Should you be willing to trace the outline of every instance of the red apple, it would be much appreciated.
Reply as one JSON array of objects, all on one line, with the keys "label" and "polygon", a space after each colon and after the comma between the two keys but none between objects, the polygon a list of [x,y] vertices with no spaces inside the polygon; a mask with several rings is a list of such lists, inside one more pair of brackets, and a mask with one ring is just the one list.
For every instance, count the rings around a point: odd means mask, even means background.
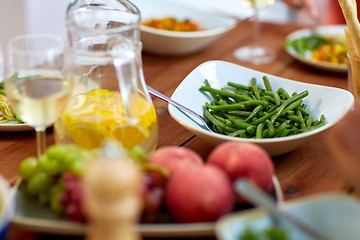
[{"label": "red apple", "polygon": [[165,168],[169,172],[169,176],[173,176],[176,172],[192,167],[197,166],[201,166],[204,164],[203,160],[199,154],[192,150],[188,148],[176,146],[165,146],[156,150],[149,159],[149,163],[155,165]]},{"label": "red apple", "polygon": [[166,203],[169,211],[175,219],[176,221],[184,223],[189,222],[214,222],[221,216],[232,211],[234,206],[234,194],[231,182],[229,178],[225,172],[216,166],[212,165],[205,165],[200,167],[191,168],[181,171],[170,178],[166,190]]},{"label": "red apple", "polygon": [[217,146],[210,154],[207,159],[207,164],[212,164],[217,166],[224,170],[230,177],[232,181],[238,178],[248,178],[254,182],[259,187],[265,191],[270,192],[273,188],[272,176],[274,175],[274,165],[271,158],[267,152],[259,146],[253,143],[229,141]]}]

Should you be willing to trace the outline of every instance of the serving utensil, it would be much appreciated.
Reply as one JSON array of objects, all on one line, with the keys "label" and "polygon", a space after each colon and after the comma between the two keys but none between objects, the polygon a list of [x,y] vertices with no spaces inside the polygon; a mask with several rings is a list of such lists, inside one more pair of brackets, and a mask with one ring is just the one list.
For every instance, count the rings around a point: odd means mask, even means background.
[{"label": "serving utensil", "polygon": [[307,224],[294,216],[278,208],[274,199],[266,193],[257,187],[251,180],[245,179],[239,179],[235,181],[234,186],[236,191],[249,201],[255,205],[265,207],[275,219],[275,220],[282,219],[286,220],[303,232],[314,239],[323,240],[330,240],[330,238],[317,231]]},{"label": "serving utensil", "polygon": [[207,130],[211,132],[215,132],[209,127],[207,122],[202,116],[188,108],[184,106],[176,101],[175,101],[163,94],[147,85],[146,85],[148,92],[153,95],[173,105],[181,110],[183,110],[195,116],[199,119],[205,124],[203,125],[206,129]]}]

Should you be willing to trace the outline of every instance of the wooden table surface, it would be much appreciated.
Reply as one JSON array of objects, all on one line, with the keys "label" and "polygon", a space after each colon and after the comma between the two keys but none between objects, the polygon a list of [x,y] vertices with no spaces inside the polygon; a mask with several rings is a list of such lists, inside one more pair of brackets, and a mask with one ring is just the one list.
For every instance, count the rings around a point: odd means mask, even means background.
[{"label": "wooden table surface", "polygon": [[[289,24],[285,25],[262,23],[260,43],[274,49],[278,54],[277,60],[269,64],[261,65],[252,65],[239,62],[233,56],[233,51],[238,47],[249,44],[253,41],[252,34],[252,22],[241,22],[237,27],[218,39],[202,51],[187,56],[168,57],[143,54],[143,64],[145,77],[147,84],[168,96],[170,96],[183,79],[196,67],[207,60],[222,60],[234,63],[270,74],[298,81],[347,89],[347,75],[330,73],[311,68],[296,61],[284,51],[284,40],[286,35],[301,27]],[[338,170],[326,142],[329,133],[324,132],[292,152],[285,155],[273,158],[277,175],[284,193],[284,200],[288,200],[313,194],[335,191],[351,191],[351,188]],[[0,132],[0,173],[9,181],[14,181],[17,175],[17,169],[20,161],[29,156],[36,156],[35,132]],[[213,148],[203,140],[195,136],[172,119],[167,110],[167,104],[156,97],[153,101],[157,111],[159,122],[159,139],[158,146],[171,145],[185,146],[194,150],[205,158]],[[35,233],[10,226],[9,231],[9,240],[46,239],[82,239],[81,237],[57,236]],[[48,144],[54,143],[52,129],[47,129]]]}]

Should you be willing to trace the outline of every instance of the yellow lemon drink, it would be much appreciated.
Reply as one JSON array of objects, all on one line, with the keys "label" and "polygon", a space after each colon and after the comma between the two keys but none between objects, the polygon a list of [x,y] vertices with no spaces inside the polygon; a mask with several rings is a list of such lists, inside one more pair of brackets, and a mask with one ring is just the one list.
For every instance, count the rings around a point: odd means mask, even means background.
[{"label": "yellow lemon drink", "polygon": [[156,147],[157,143],[158,131],[157,116],[153,104],[140,94],[136,94],[130,98],[130,116],[136,121],[129,121],[120,93],[103,89],[96,89],[85,93],[74,96],[68,107],[64,112],[61,119],[55,123],[55,138],[56,142],[67,143],[74,142],[81,147],[85,149],[93,149],[101,147],[107,141],[119,141],[125,149],[130,149],[136,146],[141,146],[146,153],[151,153]]}]

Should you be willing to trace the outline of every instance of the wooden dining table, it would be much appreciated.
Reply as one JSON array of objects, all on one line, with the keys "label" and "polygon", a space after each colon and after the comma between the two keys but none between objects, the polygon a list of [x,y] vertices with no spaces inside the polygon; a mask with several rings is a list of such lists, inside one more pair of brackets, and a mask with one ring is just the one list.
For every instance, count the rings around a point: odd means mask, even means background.
[{"label": "wooden dining table", "polygon": [[[261,23],[261,32],[259,43],[273,49],[277,52],[277,59],[271,63],[259,65],[253,65],[248,63],[240,62],[234,58],[233,53],[236,48],[253,43],[252,21],[242,21],[233,29],[213,42],[201,51],[183,56],[159,56],[143,52],[143,67],[145,79],[147,84],[168,96],[170,96],[185,77],[195,68],[202,63],[211,60],[221,60],[230,62],[269,74],[301,82],[311,83],[347,89],[347,74],[326,72],[303,64],[292,58],[284,49],[285,36],[305,26],[290,24]],[[311,195],[332,192],[351,192],[352,188],[337,167],[327,142],[329,135],[328,131],[324,131],[310,140],[292,152],[272,158],[275,166],[276,175],[280,183],[283,193],[284,201],[290,200]],[[195,150],[205,159],[214,147],[184,128],[169,115],[167,103],[155,97],[153,99],[159,122],[159,132],[158,147],[173,145],[185,147]],[[35,133],[31,131],[23,132],[0,132],[0,173],[12,184],[17,177],[17,170],[20,162],[27,157],[36,155],[36,148]],[[63,239],[83,239],[83,236],[71,236],[60,234],[52,235],[23,229],[11,225],[8,229],[8,240]],[[53,131],[50,127],[47,131],[47,145],[54,144]]]}]

